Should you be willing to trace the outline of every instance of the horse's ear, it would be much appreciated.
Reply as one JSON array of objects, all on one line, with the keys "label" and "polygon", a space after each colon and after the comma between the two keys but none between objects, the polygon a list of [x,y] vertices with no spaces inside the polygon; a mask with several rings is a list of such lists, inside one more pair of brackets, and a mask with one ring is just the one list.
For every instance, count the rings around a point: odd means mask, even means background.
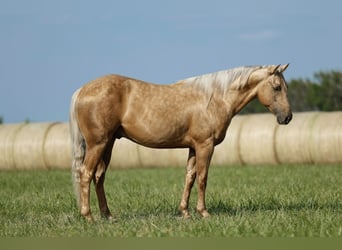
[{"label": "horse's ear", "polygon": [[284,65],[283,65],[278,68],[278,72],[281,73],[285,71],[289,65],[289,63]]},{"label": "horse's ear", "polygon": [[276,66],[269,66],[268,71],[269,74],[272,75],[276,73],[281,65],[280,64]]}]

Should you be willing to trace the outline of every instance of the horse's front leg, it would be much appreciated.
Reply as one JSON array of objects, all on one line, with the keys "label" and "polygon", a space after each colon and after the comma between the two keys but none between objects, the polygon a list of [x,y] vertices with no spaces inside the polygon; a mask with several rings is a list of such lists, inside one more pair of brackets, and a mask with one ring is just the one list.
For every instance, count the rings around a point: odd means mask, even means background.
[{"label": "horse's front leg", "polygon": [[198,213],[203,217],[209,217],[210,215],[207,210],[205,202],[205,193],[207,184],[208,172],[209,167],[211,159],[214,149],[214,147],[212,143],[204,143],[206,144],[199,145],[196,149],[196,170],[197,174],[198,194],[198,199],[196,208]]},{"label": "horse's front leg", "polygon": [[196,173],[195,164],[196,163],[195,152],[194,150],[190,148],[189,150],[189,154],[188,159],[186,172],[184,189],[182,197],[179,208],[179,210],[184,218],[186,219],[191,217],[189,211],[189,199],[192,187],[194,183],[196,177]]}]

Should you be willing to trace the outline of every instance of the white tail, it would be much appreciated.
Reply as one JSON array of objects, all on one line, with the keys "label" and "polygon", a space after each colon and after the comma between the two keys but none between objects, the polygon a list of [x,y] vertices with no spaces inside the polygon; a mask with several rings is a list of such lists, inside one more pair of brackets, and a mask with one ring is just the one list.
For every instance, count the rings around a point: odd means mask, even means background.
[{"label": "white tail", "polygon": [[72,145],[72,180],[78,206],[80,201],[80,177],[79,172],[81,167],[83,163],[85,152],[85,141],[83,136],[79,128],[78,123],[75,112],[77,98],[80,90],[79,88],[73,95],[71,100],[69,121],[71,137]]}]

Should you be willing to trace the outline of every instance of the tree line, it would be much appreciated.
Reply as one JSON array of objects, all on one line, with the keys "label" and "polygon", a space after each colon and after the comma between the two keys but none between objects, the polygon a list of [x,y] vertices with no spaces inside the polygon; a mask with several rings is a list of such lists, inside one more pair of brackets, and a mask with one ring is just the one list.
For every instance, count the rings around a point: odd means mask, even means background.
[{"label": "tree line", "polygon": [[[315,73],[313,79],[293,79],[288,82],[288,96],[291,107],[294,112],[315,111],[342,111],[342,71],[337,71],[333,70],[331,71],[323,71]],[[261,105],[257,100],[254,100],[245,107],[240,113],[241,114],[267,112],[266,108]]]}]

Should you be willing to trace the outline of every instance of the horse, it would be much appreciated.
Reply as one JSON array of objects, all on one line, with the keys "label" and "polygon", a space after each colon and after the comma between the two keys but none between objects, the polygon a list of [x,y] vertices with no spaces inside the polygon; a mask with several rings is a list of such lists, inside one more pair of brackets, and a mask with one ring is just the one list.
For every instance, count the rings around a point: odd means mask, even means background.
[{"label": "horse", "polygon": [[123,137],[141,145],[154,148],[189,148],[183,195],[179,207],[180,214],[184,218],[192,217],[189,211],[189,198],[193,184],[197,179],[198,194],[196,210],[203,217],[210,216],[205,203],[205,193],[207,184],[208,170],[215,146],[222,142],[232,118],[248,103],[255,98],[275,115],[279,124],[288,124],[293,117],[287,95],[288,87],[282,73],[286,70],[289,64],[285,65],[245,66],[189,78],[170,84],[160,84],[150,83],[124,76],[112,74],[101,77],[89,82],[74,92],[71,100],[70,113],[70,127],[72,142],[72,172],[75,191],[81,215],[88,221],[93,221],[89,203],[90,197],[90,184],[93,179],[101,216],[110,219],[114,219],[108,207],[104,188],[105,174],[111,159],[112,150],[115,140]]}]

